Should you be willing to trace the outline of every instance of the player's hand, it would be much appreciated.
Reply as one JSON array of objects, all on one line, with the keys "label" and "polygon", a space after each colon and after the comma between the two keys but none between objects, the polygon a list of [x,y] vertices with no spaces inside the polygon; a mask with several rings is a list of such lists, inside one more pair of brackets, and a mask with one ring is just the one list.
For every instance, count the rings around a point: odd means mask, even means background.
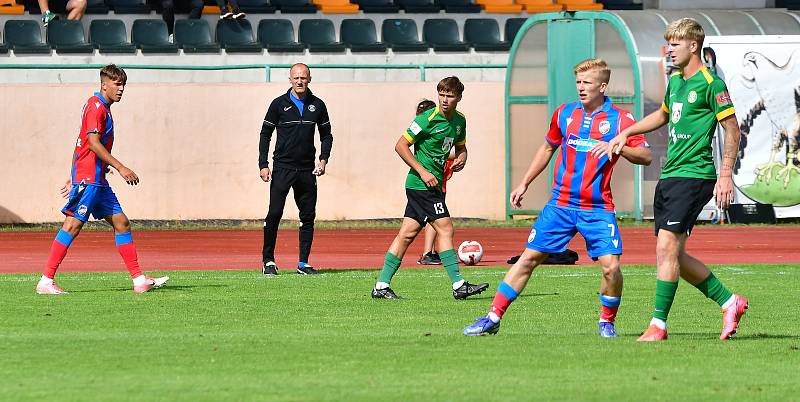
[{"label": "player's hand", "polygon": [[118,171],[121,177],[130,185],[136,185],[139,183],[139,179],[135,172],[128,168],[123,165]]},{"label": "player's hand", "polygon": [[510,202],[513,208],[519,209],[523,206],[521,203],[524,197],[523,196],[527,190],[527,186],[521,184],[511,192],[510,197]]},{"label": "player's hand", "polygon": [[64,198],[68,198],[71,191],[73,187],[71,179],[67,179],[64,185],[59,189],[60,195]]},{"label": "player's hand", "polygon": [[316,167],[313,171],[312,173],[316,176],[321,176],[325,174],[325,173],[327,162],[326,160],[321,160],[317,162]]},{"label": "player's hand", "polygon": [[260,175],[261,179],[265,182],[269,182],[271,179],[271,172],[269,168],[262,168],[260,171]]},{"label": "player's hand", "polygon": [[628,135],[627,130],[623,130],[616,136],[608,142],[605,153],[604,154],[610,156],[616,154],[620,154],[622,149],[627,142]]},{"label": "player's hand", "polygon": [[453,160],[453,165],[452,163],[451,170],[454,172],[458,172],[462,170],[465,166],[467,157],[466,158],[466,153],[463,153]]},{"label": "player's hand", "polygon": [[608,142],[600,141],[599,141],[590,149],[589,153],[593,156],[598,159],[602,158],[606,153],[608,148]]},{"label": "player's hand", "polygon": [[420,177],[426,185],[428,187],[434,187],[438,185],[439,183],[438,179],[431,173],[427,171],[425,171],[420,174]]},{"label": "player's hand", "polygon": [[733,201],[734,194],[733,193],[733,183],[732,176],[720,176],[715,185],[714,191],[714,195],[716,202],[717,207],[720,209],[724,209],[728,208]]}]

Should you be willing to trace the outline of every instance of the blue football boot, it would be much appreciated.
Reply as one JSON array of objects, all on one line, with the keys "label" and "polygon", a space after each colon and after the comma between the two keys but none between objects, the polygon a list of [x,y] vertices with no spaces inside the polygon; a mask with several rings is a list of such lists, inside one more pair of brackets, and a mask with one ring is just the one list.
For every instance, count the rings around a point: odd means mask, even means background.
[{"label": "blue football boot", "polygon": [[473,336],[481,336],[489,334],[494,334],[498,332],[500,326],[500,322],[495,323],[487,317],[480,318],[474,323],[464,328],[463,333],[464,335]]},{"label": "blue football boot", "polygon": [[617,337],[616,329],[615,328],[614,323],[610,322],[599,322],[599,333],[600,337],[608,338],[613,337]]}]

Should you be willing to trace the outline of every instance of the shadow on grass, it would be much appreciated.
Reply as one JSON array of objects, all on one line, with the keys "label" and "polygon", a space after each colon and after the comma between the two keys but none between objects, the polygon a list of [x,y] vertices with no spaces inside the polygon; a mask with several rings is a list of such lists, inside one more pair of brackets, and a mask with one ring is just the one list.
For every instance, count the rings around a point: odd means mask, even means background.
[{"label": "shadow on grass", "polygon": [[[752,334],[734,335],[730,341],[734,342],[743,341],[755,341],[763,339],[783,339],[800,340],[800,335],[775,334],[759,333]],[[685,339],[700,340],[707,338],[710,340],[714,340],[719,341],[719,333],[715,332],[669,332],[669,339],[675,339],[678,337]],[[620,337],[639,337],[643,332],[635,332],[633,333],[629,333],[619,334]]]},{"label": "shadow on grass", "polygon": [[[146,293],[154,292],[158,293],[162,292],[181,291],[190,290],[196,288],[219,288],[228,287],[231,285],[221,284],[211,284],[207,285],[168,285],[154,289]],[[74,290],[68,292],[70,293],[89,293],[112,292],[132,292],[132,288],[128,287],[115,287],[111,288],[94,289]]]}]

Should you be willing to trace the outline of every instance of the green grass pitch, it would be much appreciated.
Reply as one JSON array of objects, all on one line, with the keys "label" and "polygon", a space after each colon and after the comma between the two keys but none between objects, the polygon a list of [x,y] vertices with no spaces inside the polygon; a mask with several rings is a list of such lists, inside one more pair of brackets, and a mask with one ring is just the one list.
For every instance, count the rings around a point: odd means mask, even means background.
[{"label": "green grass pitch", "polygon": [[749,297],[751,306],[734,341],[718,341],[721,319],[719,308],[683,281],[670,317],[670,340],[656,344],[640,344],[635,341],[650,319],[655,281],[653,266],[624,266],[625,292],[617,323],[621,338],[601,340],[597,335],[599,269],[591,267],[540,267],[520,298],[510,308],[497,336],[467,337],[460,334],[463,327],[486,312],[505,268],[465,268],[466,279],[491,283],[490,291],[466,301],[454,301],[443,269],[409,269],[399,271],[392,285],[405,301],[372,300],[369,295],[378,271],[326,272],[318,277],[303,277],[284,271],[277,278],[263,278],[258,271],[169,272],[171,279],[166,288],[142,295],[132,294],[126,273],[60,273],[58,283],[72,294],[59,297],[34,295],[36,275],[0,275],[0,356],[0,400],[179,400],[370,401],[592,400],[605,401],[651,400],[692,401],[753,400],[776,401],[797,400],[800,380],[800,322],[797,318],[798,265],[718,266],[713,269],[728,287]]}]

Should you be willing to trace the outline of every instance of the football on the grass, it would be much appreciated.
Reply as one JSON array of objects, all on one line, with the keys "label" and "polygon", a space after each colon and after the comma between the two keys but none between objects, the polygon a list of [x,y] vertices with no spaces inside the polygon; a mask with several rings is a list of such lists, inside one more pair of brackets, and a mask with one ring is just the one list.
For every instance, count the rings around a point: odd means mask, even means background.
[{"label": "football on the grass", "polygon": [[464,264],[469,265],[475,265],[480,262],[483,255],[483,248],[481,244],[476,241],[463,241],[459,246],[457,252],[459,258]]}]

